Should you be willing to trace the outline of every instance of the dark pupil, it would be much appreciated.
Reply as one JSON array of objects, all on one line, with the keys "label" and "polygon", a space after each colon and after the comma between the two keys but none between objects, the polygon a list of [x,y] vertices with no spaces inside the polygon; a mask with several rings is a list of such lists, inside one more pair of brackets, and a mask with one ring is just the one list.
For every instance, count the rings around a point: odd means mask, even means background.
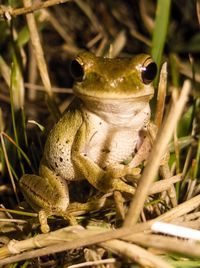
[{"label": "dark pupil", "polygon": [[84,75],[84,71],[81,65],[75,60],[74,59],[71,63],[71,73],[74,79],[79,80],[77,81],[81,81]]},{"label": "dark pupil", "polygon": [[147,84],[153,81],[153,80],[156,76],[157,72],[157,67],[155,63],[153,62],[151,63],[147,66],[146,67],[142,72],[142,79],[145,84]]}]

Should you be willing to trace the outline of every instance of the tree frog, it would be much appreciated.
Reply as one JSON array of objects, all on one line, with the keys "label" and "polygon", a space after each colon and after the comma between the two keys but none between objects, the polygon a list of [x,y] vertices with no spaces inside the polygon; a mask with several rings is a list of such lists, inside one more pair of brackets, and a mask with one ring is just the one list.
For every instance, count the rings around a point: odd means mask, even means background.
[{"label": "tree frog", "polygon": [[[76,97],[50,132],[46,141],[44,151],[39,170],[39,175],[25,174],[20,180],[20,186],[25,197],[32,207],[39,211],[48,211],[47,215],[52,214],[60,215],[65,212],[69,204],[68,183],[72,181],[85,179],[98,190],[105,192],[116,190],[133,194],[136,190],[130,185],[121,180],[121,177],[131,172],[133,165],[129,164],[125,164],[127,160],[133,159],[142,142],[143,133],[145,132],[150,119],[150,110],[149,101],[152,97],[154,93],[154,89],[151,83],[155,77],[157,72],[157,68],[151,57],[145,54],[140,54],[130,58],[110,58],[98,57],[89,52],[82,52],[71,62],[71,73],[75,80],[73,90]],[[45,226],[42,231],[48,231]]]}]

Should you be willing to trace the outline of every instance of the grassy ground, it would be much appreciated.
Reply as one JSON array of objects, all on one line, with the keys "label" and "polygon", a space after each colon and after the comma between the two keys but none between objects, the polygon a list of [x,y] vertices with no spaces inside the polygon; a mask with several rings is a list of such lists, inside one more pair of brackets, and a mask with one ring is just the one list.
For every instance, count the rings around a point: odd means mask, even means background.
[{"label": "grassy ground", "polygon": [[[173,1],[167,0],[149,1],[145,0],[135,1],[96,1],[84,0],[64,1],[28,1],[6,0],[0,8],[0,163],[0,242],[2,247],[0,251],[0,264],[4,267],[82,267],[126,267],[200,267],[200,247],[196,241],[187,237],[191,229],[183,229],[185,239],[165,235],[151,232],[152,226],[157,220],[199,230],[199,208],[200,202],[199,167],[200,145],[199,139],[200,107],[199,97],[200,81],[199,71],[200,67],[199,54],[200,1]],[[18,186],[19,178],[25,173],[37,173],[47,133],[63,112],[73,97],[72,88],[73,81],[70,75],[69,66],[72,59],[82,50],[88,50],[99,56],[126,57],[140,53],[150,53],[157,64],[160,73],[163,62],[167,62],[167,78],[164,64],[160,82],[158,76],[154,84],[156,93],[151,103],[152,119],[159,127],[159,135],[152,150],[151,158],[139,178],[137,191],[133,199],[118,192],[106,198],[106,208],[76,217],[80,226],[68,227],[65,220],[58,218],[49,219],[52,234],[41,235],[37,214],[26,204]],[[70,185],[71,199],[85,202],[96,196],[103,196],[85,182],[82,184]],[[170,151],[169,166],[158,166],[167,145]],[[20,243],[6,245],[13,239],[20,240]],[[165,123],[161,124],[163,105],[164,111]],[[179,229],[174,232],[178,236]],[[125,213],[125,222],[122,220]]]}]

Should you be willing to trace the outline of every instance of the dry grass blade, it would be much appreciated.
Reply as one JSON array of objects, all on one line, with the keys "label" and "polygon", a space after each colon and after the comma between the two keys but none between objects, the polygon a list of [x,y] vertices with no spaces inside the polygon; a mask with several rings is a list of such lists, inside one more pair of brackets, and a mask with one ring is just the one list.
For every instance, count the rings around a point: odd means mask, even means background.
[{"label": "dry grass blade", "polygon": [[[24,83],[25,87],[26,88],[36,91],[44,91],[44,86],[34,84],[30,83]],[[71,88],[64,88],[56,87],[52,87],[53,92],[58,93],[65,93],[72,94],[73,92]]]},{"label": "dry grass blade", "polygon": [[129,238],[125,239],[127,241],[135,243],[145,247],[151,247],[170,252],[174,252],[182,254],[186,254],[188,256],[199,257],[200,255],[200,246],[197,242],[189,240],[190,241],[186,241],[172,237],[168,237],[159,235],[147,234],[142,234],[138,234],[130,235]]},{"label": "dry grass blade", "polygon": [[181,174],[177,174],[177,175],[172,177],[165,180],[161,180],[153,183],[151,186],[148,194],[150,195],[151,194],[159,193],[167,190],[171,187],[170,186],[176,183],[181,181],[182,180],[182,176]]},{"label": "dry grass blade", "polygon": [[4,130],[5,128],[4,120],[3,119],[3,115],[1,107],[0,109],[0,131],[1,135]]},{"label": "dry grass blade", "polygon": [[96,266],[98,267],[104,264],[106,265],[107,264],[112,264],[116,262],[117,261],[113,258],[110,258],[101,260],[86,262],[72,265],[68,266],[68,268],[74,268],[87,267],[91,266],[92,267]]},{"label": "dry grass blade", "polygon": [[[28,27],[29,28],[30,36],[33,47],[34,54],[36,58],[37,64],[40,74],[43,83],[47,94],[48,96],[50,110],[52,114],[55,118],[55,120],[58,119],[60,114],[55,103],[54,102],[53,96],[53,92],[51,88],[51,85],[49,76],[46,63],[45,60],[43,51],[37,27],[34,16],[33,14],[28,14],[26,15]],[[29,0],[23,0],[24,6],[27,7],[31,5],[31,1]]]},{"label": "dry grass blade", "polygon": [[158,130],[162,122],[164,110],[164,106],[166,94],[167,82],[167,63],[165,62],[162,66],[160,74],[160,78],[159,82],[157,98],[157,104],[155,118],[155,123],[158,128]]},{"label": "dry grass blade", "polygon": [[73,40],[70,36],[66,31],[62,24],[60,24],[56,17],[55,17],[53,13],[47,10],[44,10],[43,12],[45,17],[51,24],[58,33],[63,39],[68,46],[74,53],[78,53],[78,48]]},{"label": "dry grass blade", "polygon": [[197,0],[196,3],[197,16],[199,24],[200,24],[200,0]]},{"label": "dry grass blade", "polygon": [[199,207],[200,203],[200,195],[197,195],[189,200],[180,204],[174,208],[163,214],[158,217],[154,220],[152,221],[165,221],[169,222],[175,219],[176,218],[186,214],[195,209]]},{"label": "dry grass blade", "polygon": [[130,244],[126,242],[118,240],[111,240],[113,241],[108,241],[100,244],[102,246],[108,250],[111,251],[119,253],[120,255],[124,255],[134,261],[135,261],[144,267],[155,268],[161,268],[159,267],[166,268],[171,268],[175,267],[160,258],[151,253],[144,249],[136,245]]},{"label": "dry grass blade", "polygon": [[154,27],[154,22],[153,20],[149,15],[147,8],[146,2],[145,0],[141,0],[139,3],[140,10],[143,21],[145,25],[149,32],[152,32]]},{"label": "dry grass blade", "polygon": [[[19,62],[15,54],[13,52],[13,61],[11,69],[10,86],[10,92],[11,108],[14,112],[21,110],[24,105],[24,80]],[[15,137],[17,143],[17,133],[15,133]],[[13,126],[14,128],[14,125]]]},{"label": "dry grass blade", "polygon": [[[38,67],[40,72],[41,78],[45,87],[45,89],[50,97],[52,97],[52,94],[51,85],[48,73],[43,51],[40,40],[36,24],[35,19],[33,14],[29,14],[26,16],[30,34],[31,40],[34,51],[34,54],[36,58]],[[24,0],[23,2],[25,7],[29,6],[31,5],[31,1],[29,0]]]},{"label": "dry grass blade", "polygon": [[187,100],[188,95],[191,88],[191,84],[188,80],[184,82],[182,91],[180,96],[176,103],[172,105],[168,116],[161,131],[159,131],[157,140],[156,141],[150,154],[149,160],[141,178],[138,185],[137,190],[130,207],[124,224],[125,227],[129,227],[137,222],[140,213],[144,205],[145,200],[150,186],[153,181],[156,174],[158,170],[160,164],[160,160],[165,152],[166,152],[167,146],[173,134],[174,129],[180,117],[184,107]]},{"label": "dry grass blade", "polygon": [[90,6],[86,1],[80,0],[74,0],[74,1],[79,7],[86,15],[93,25],[97,31],[98,32],[102,32],[104,34],[103,28],[101,26],[101,24],[100,24],[96,15],[93,11]]},{"label": "dry grass blade", "polygon": [[[168,163],[164,163],[166,164],[160,166],[159,170],[162,177],[166,181],[168,181],[171,176],[171,173]],[[170,199],[171,203],[173,207],[177,206],[177,202],[176,193],[174,185],[171,184],[171,185],[167,190],[168,195]]]},{"label": "dry grass blade", "polygon": [[[30,41],[28,47],[30,56],[28,64],[28,82],[31,84],[35,84],[37,80],[38,74],[37,68],[37,64],[35,56],[33,50],[32,43],[31,45]],[[29,90],[28,92],[28,96],[30,100],[36,100],[37,96],[37,95],[35,90]],[[24,85],[26,88],[25,84]]]},{"label": "dry grass blade", "polygon": [[[35,237],[20,241],[12,240],[11,240],[7,246],[1,248],[0,251],[0,258],[4,258],[13,254],[20,253],[26,250],[29,250],[34,248],[38,248],[44,247],[50,245],[57,244],[64,241],[67,242],[79,237],[79,233],[81,237],[84,233],[83,230],[85,229],[81,226],[70,226],[72,227],[67,227],[47,234],[43,234],[35,236]],[[83,232],[81,233],[79,232],[81,231]]]},{"label": "dry grass blade", "polygon": [[9,67],[5,61],[4,61],[3,57],[0,56],[0,72],[5,81],[8,86],[10,86],[10,71]]},{"label": "dry grass blade", "polygon": [[108,54],[109,59],[110,58],[114,58],[118,56],[118,55],[121,51],[122,50],[126,43],[126,38],[127,40],[126,33],[124,31],[120,31],[117,35],[115,39],[110,46],[110,50]]}]

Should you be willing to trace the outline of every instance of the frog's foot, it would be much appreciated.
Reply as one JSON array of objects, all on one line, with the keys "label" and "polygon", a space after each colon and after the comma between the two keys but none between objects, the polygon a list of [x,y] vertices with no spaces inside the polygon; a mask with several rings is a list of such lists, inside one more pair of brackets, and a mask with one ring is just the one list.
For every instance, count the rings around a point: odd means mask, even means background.
[{"label": "frog's foot", "polygon": [[135,194],[135,188],[132,186],[123,181],[119,178],[114,178],[116,179],[112,179],[111,186],[113,191],[117,191],[129,193],[133,195]]},{"label": "frog's foot", "polygon": [[99,183],[98,188],[101,188],[105,193],[105,190],[110,191],[117,191],[129,193],[133,195],[135,194],[135,188],[132,186],[123,181],[121,178],[126,176],[127,175],[132,175],[137,177],[140,173],[140,169],[138,168],[131,168],[130,166],[126,165],[121,168],[116,166],[109,167],[106,169],[106,173]]},{"label": "frog's foot", "polygon": [[69,213],[65,212],[67,211],[57,210],[53,210],[44,209],[40,210],[38,214],[39,218],[40,226],[42,233],[48,233],[50,230],[50,228],[48,224],[48,217],[53,216],[58,216],[62,217],[68,221],[70,225],[77,225],[77,222],[74,216]]},{"label": "frog's foot", "polygon": [[85,203],[74,202],[69,204],[69,205],[66,212],[69,214],[76,216],[81,215],[85,213],[98,210],[107,205],[107,198],[112,195],[112,193],[109,193],[105,194],[99,198],[95,198]]}]

